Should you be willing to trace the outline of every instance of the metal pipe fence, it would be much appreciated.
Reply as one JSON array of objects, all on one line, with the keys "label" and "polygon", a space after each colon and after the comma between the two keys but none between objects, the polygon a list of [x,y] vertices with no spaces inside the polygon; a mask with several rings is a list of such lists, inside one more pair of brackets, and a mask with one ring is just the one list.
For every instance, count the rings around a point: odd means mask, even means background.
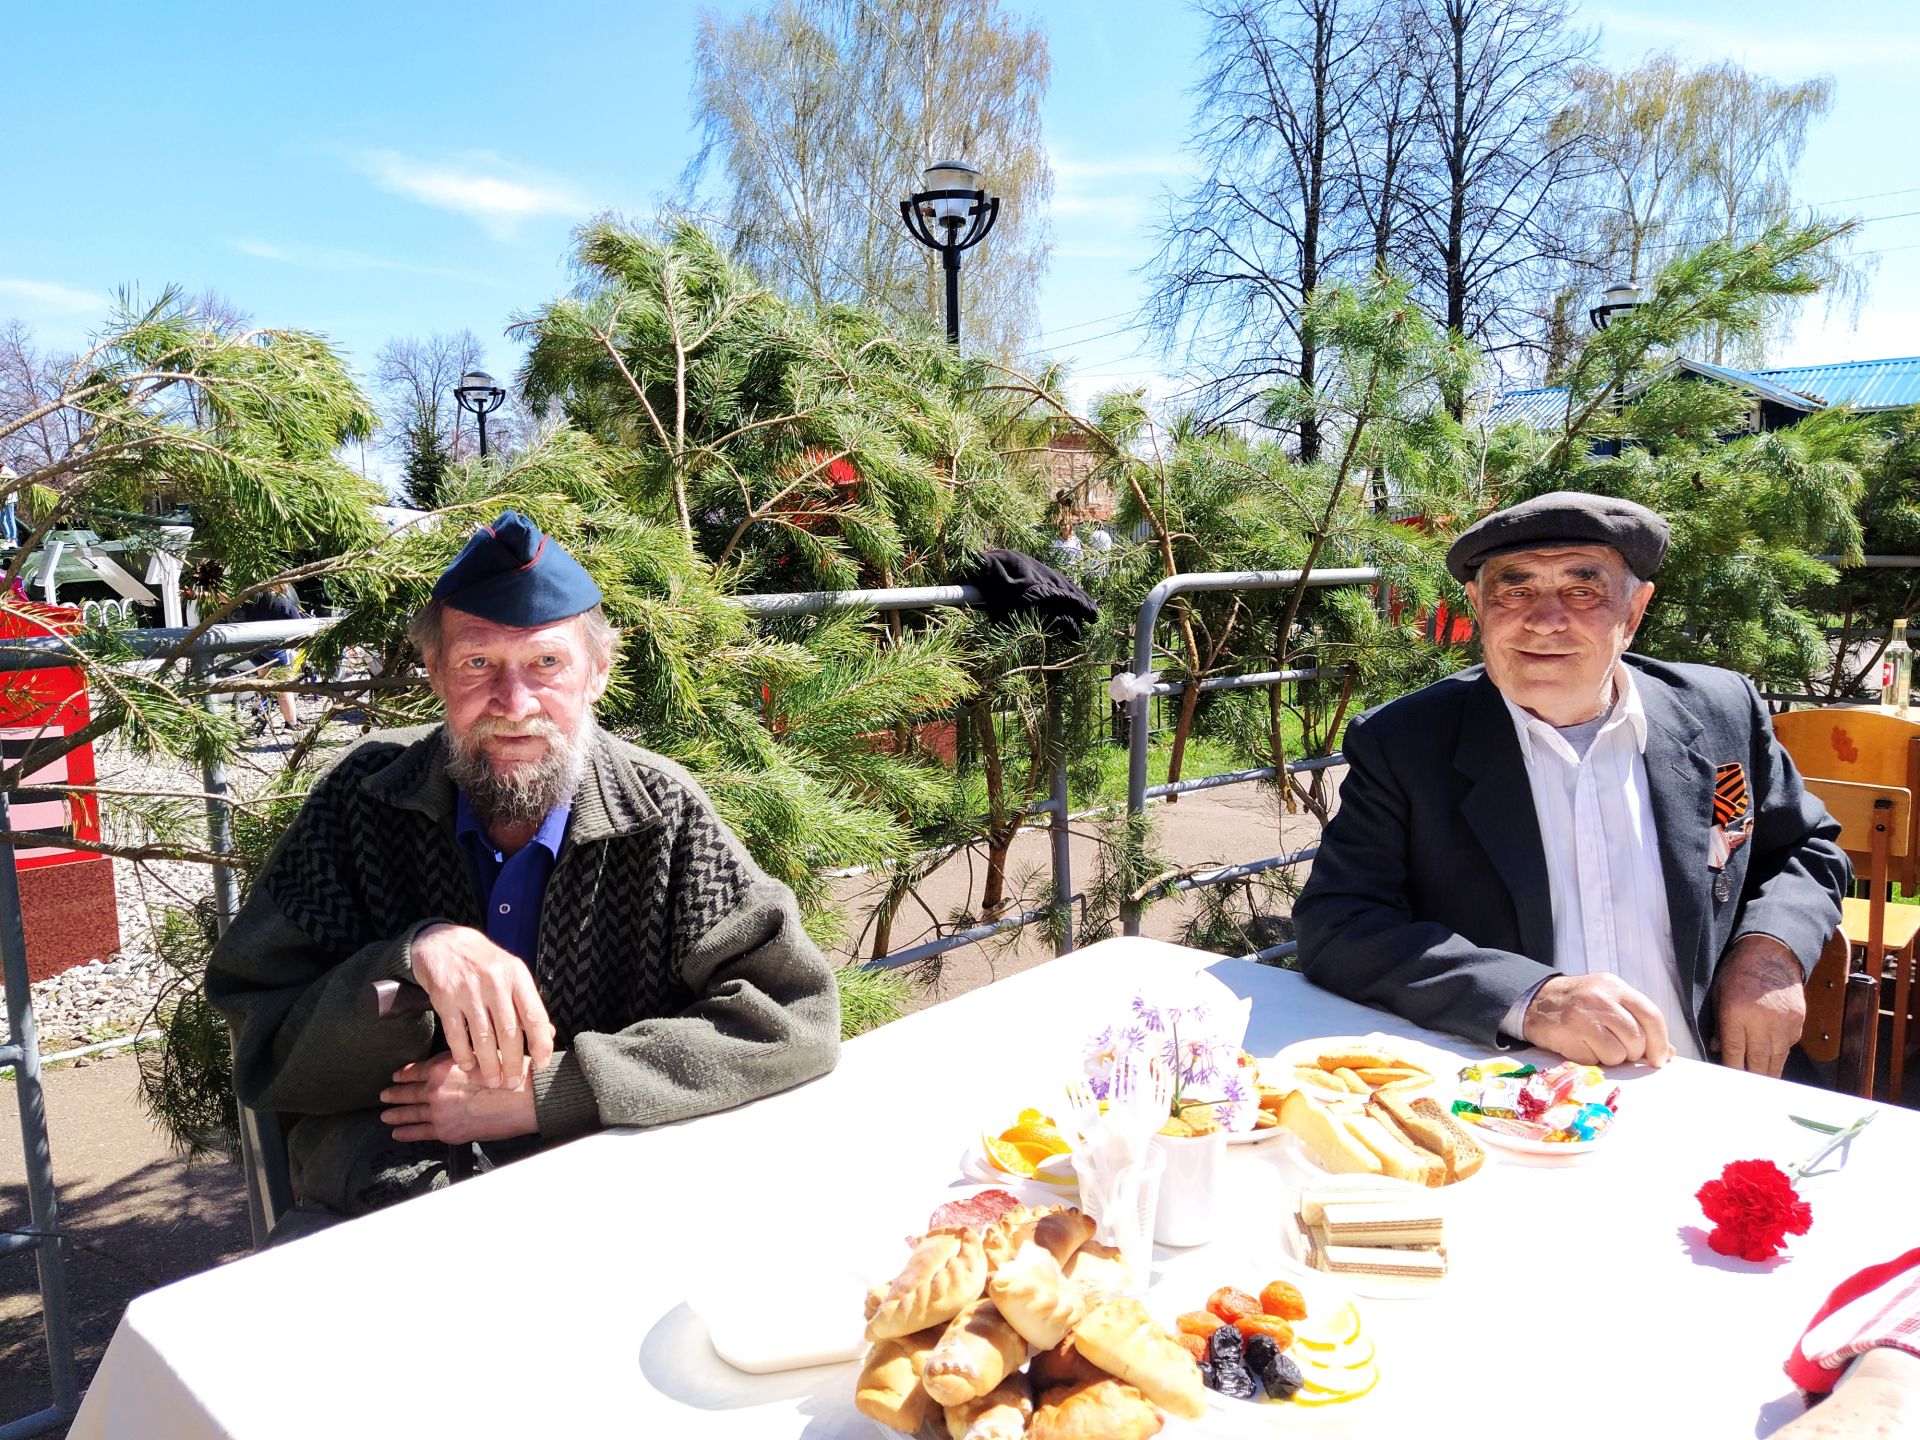
[{"label": "metal pipe fence", "polygon": [[[1275,778],[1281,771],[1270,765],[1191,780],[1149,785],[1147,778],[1150,742],[1147,723],[1148,706],[1152,698],[1184,693],[1192,682],[1138,682],[1151,674],[1155,654],[1154,633],[1162,611],[1176,596],[1192,593],[1289,589],[1303,584],[1309,588],[1378,583],[1382,573],[1374,566],[1313,570],[1214,572],[1174,576],[1157,584],[1142,601],[1133,630],[1133,686],[1129,701],[1129,773],[1127,811],[1129,819],[1141,815],[1150,799]],[[1223,883],[1310,860],[1316,849],[1216,869],[1180,879],[1172,888],[1179,892]],[[1202,678],[1194,688],[1205,690],[1263,687],[1338,673],[1317,667]],[[1129,897],[1122,906],[1123,930],[1130,937],[1140,934],[1144,897]],[[1304,773],[1344,763],[1340,754],[1287,763],[1286,773]]]}]

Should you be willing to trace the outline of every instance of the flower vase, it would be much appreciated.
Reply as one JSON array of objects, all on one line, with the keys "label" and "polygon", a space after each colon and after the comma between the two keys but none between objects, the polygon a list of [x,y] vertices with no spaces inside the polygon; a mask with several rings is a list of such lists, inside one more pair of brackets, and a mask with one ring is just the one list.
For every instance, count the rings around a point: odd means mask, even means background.
[{"label": "flower vase", "polygon": [[1228,1137],[1223,1129],[1191,1137],[1155,1135],[1152,1146],[1166,1157],[1155,1218],[1154,1238],[1157,1243],[1175,1247],[1190,1247],[1207,1243],[1214,1238],[1221,1179]]}]

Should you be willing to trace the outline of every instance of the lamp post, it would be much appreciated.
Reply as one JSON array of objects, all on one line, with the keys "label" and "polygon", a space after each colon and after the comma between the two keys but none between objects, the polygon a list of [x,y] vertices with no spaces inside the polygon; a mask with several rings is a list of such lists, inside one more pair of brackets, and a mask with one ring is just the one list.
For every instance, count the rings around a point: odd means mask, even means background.
[{"label": "lamp post", "polygon": [[486,417],[504,402],[506,391],[496,383],[491,375],[481,370],[475,369],[464,374],[454,391],[458,406],[477,418],[480,457],[484,459],[488,453]]},{"label": "lamp post", "polygon": [[903,222],[917,241],[941,254],[945,275],[947,340],[955,346],[959,344],[959,273],[961,252],[981,242],[991,230],[997,218],[1001,201],[980,187],[981,173],[961,161],[942,161],[923,171],[925,189],[899,202]]},{"label": "lamp post", "polygon": [[1602,331],[1618,316],[1629,314],[1645,302],[1644,290],[1635,282],[1631,280],[1609,285],[1603,293],[1599,304],[1590,309],[1589,318],[1595,331]]}]

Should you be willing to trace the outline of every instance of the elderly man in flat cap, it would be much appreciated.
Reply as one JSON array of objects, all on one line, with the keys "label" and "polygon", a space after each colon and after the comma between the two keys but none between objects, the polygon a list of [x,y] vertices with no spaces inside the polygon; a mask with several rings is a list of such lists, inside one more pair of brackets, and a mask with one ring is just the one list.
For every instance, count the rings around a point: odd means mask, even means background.
[{"label": "elderly man in flat cap", "polygon": [[1848,870],[1833,823],[1776,742],[1753,684],[1730,671],[1627,654],[1667,546],[1669,528],[1657,514],[1632,502],[1562,491],[1499,510],[1464,531],[1447,556],[1478,614],[1484,663],[1353,720],[1342,743],[1350,768],[1295,915],[1305,973],[1326,988],[1489,1045],[1523,1041],[1585,1063],[1662,1065],[1674,1053],[1777,1076],[1804,1023],[1804,980],[1837,923]]},{"label": "elderly man in flat cap", "polygon": [[[592,710],[606,686],[617,640],[587,572],[525,518],[510,510],[474,534],[410,629],[447,718],[432,729],[373,735],[351,748],[320,781],[263,869],[208,968],[208,993],[235,1031],[236,1091],[249,1106],[294,1114],[287,1142],[294,1189],[303,1213],[354,1215],[445,1183],[449,1145],[469,1146],[481,1168],[605,1125],[656,1125],[724,1109],[818,1076],[835,1063],[840,1028],[832,971],[802,931],[792,893],[760,871],[681,768],[599,731]],[[377,980],[409,981],[423,989],[432,1010],[401,1019],[376,1019],[371,992]]]}]

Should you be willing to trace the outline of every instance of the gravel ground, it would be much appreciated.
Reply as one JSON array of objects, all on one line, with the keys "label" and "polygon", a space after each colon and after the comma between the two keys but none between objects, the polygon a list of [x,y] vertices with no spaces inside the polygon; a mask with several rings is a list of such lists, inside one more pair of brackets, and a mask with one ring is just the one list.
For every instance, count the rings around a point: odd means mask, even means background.
[{"label": "gravel ground", "polygon": [[[32,986],[40,1052],[48,1056],[98,1041],[139,1033],[171,972],[155,953],[154,938],[162,910],[189,905],[212,892],[211,870],[190,862],[115,860],[114,865],[122,948]],[[200,791],[203,783],[196,767],[164,761],[142,760],[106,743],[95,747],[100,786],[146,793]],[[235,792],[243,798],[257,791],[283,763],[291,744],[277,725],[251,747],[229,777]],[[356,727],[341,727],[342,741],[358,733]]]}]

